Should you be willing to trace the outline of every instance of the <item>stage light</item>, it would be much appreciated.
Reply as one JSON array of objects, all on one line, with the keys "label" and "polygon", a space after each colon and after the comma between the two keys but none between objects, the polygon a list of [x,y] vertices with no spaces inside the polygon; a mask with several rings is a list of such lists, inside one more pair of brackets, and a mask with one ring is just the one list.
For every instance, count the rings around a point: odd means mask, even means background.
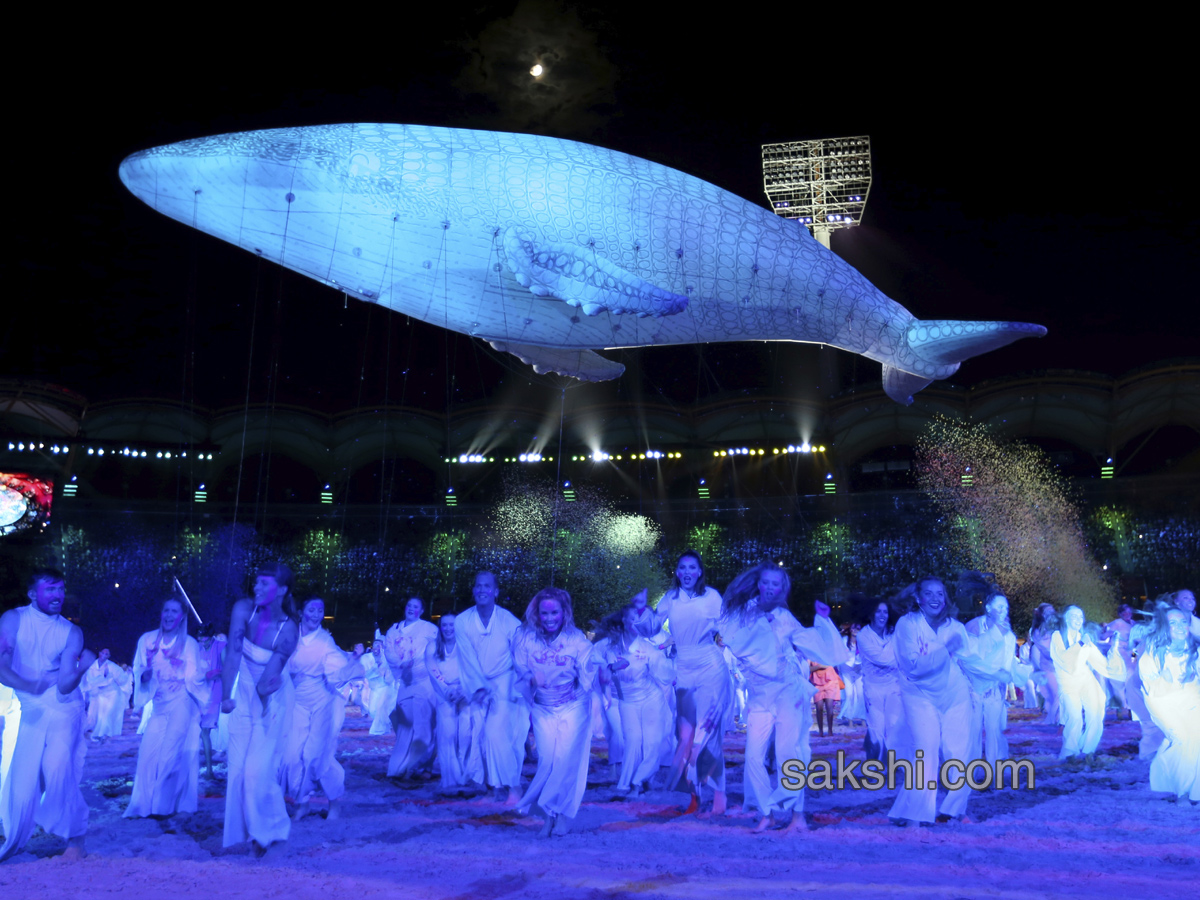
[{"label": "stage light", "polygon": [[809,227],[818,241],[828,248],[832,229],[854,227],[861,218],[871,185],[871,162],[869,137],[863,136],[847,140],[817,140],[762,145],[762,165],[764,189],[776,214],[799,222]]}]

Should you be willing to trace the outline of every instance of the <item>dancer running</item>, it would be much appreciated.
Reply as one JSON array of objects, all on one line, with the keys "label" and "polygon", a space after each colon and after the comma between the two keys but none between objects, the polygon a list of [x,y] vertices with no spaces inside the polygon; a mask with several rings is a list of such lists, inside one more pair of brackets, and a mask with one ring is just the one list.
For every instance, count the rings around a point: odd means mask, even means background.
[{"label": "dancer running", "polygon": [[511,613],[495,604],[500,591],[493,573],[485,571],[477,574],[473,588],[474,606],[457,617],[455,624],[461,681],[479,717],[483,719],[483,754],[487,784],[495,790],[497,799],[515,807],[520,798],[519,788],[529,726],[529,711],[525,699],[514,686],[512,641],[522,623]]},{"label": "dancer running", "polygon": [[1064,730],[1060,758],[1070,760],[1074,766],[1094,762],[1103,729],[1105,697],[1102,685],[1107,676],[1108,664],[1085,627],[1085,615],[1078,606],[1070,606],[1063,613],[1060,627],[1051,637],[1050,647],[1060,693],[1059,704]]},{"label": "dancer running", "polygon": [[426,650],[425,663],[436,699],[437,758],[440,771],[442,792],[451,792],[468,784],[484,782],[483,760],[480,745],[482,723],[465,692],[461,679],[460,658],[455,627],[456,616],[453,612],[443,614],[438,624],[438,638]]},{"label": "dancer running", "polygon": [[296,804],[292,821],[300,821],[309,811],[311,801],[319,786],[328,800],[327,820],[339,818],[339,802],[344,793],[345,771],[336,758],[337,741],[345,716],[345,701],[339,689],[350,680],[363,675],[361,660],[365,652],[363,644],[356,644],[350,655],[338,647],[329,631],[323,627],[325,606],[322,599],[314,598],[305,602],[302,610],[297,647],[288,662],[287,669],[296,691],[291,731],[287,736],[281,771],[283,785]]},{"label": "dancer running", "polygon": [[720,626],[723,643],[731,650],[747,680],[749,690],[745,760],[746,805],[754,804],[762,814],[755,831],[765,831],[775,819],[788,819],[788,831],[806,830],[803,790],[791,790],[781,784],[773,785],[766,767],[767,744],[774,732],[776,763],[797,759],[807,766],[811,759],[810,735],[811,723],[810,701],[815,691],[808,679],[810,660],[824,666],[837,666],[849,659],[848,649],[829,617],[830,608],[818,600],[813,628],[804,628],[786,607],[791,584],[786,572],[774,563],[765,562],[742,573],[729,585],[723,600]]},{"label": "dancer running", "polygon": [[586,785],[590,746],[590,695],[592,672],[589,662],[592,645],[574,623],[570,594],[560,589],[546,587],[533,598],[527,609],[523,627],[514,640],[513,655],[516,682],[520,690],[528,692],[538,756],[537,770],[517,809],[526,811],[536,805],[546,819],[541,836],[566,834],[579,809]]},{"label": "dancer running", "polygon": [[899,676],[894,649],[894,633],[897,616],[892,605],[877,598],[872,598],[860,606],[866,611],[858,616],[865,626],[858,632],[858,650],[861,662],[867,725],[867,758],[884,760],[888,749],[895,750],[901,746],[904,727],[904,715]]},{"label": "dancer running", "polygon": [[8,774],[0,788],[0,822],[6,839],[0,849],[0,861],[20,851],[31,835],[35,824],[67,840],[67,855],[77,857],[85,856],[84,845],[89,811],[80,789],[86,746],[84,738],[85,711],[79,683],[97,657],[83,647],[82,630],[60,615],[66,595],[62,573],[53,569],[35,570],[28,584],[29,605],[6,611],[0,618],[0,682],[13,689],[21,705],[22,717]]},{"label": "dancer running", "polygon": [[696,771],[690,782],[691,799],[685,812],[695,812],[699,806],[701,785],[708,784],[714,789],[713,814],[724,814],[727,805],[723,748],[724,726],[732,705],[732,679],[717,641],[719,620],[721,616],[721,594],[705,584],[703,563],[697,551],[687,550],[678,558],[673,584],[655,610],[663,620],[676,649],[676,705],[678,744],[674,763],[667,784],[668,789],[674,789],[685,772]]},{"label": "dancer running", "polygon": [[265,853],[272,843],[288,839],[291,825],[278,775],[291,722],[294,697],[293,682],[284,669],[297,644],[298,628],[292,589],[293,578],[290,569],[279,563],[259,568],[254,584],[254,598],[237,601],[233,608],[222,681],[223,691],[222,711],[229,714],[228,776],[222,845],[226,847],[251,839],[257,854]]},{"label": "dancer running", "polygon": [[1150,790],[1171,793],[1178,799],[1188,798],[1193,804],[1200,803],[1200,667],[1197,641],[1190,633],[1190,612],[1159,602],[1155,607],[1153,630],[1148,634],[1138,659],[1141,689],[1146,705],[1156,724],[1166,736],[1150,764]]},{"label": "dancer running", "polygon": [[151,700],[153,705],[139,748],[132,794],[124,817],[166,816],[178,812],[196,812],[198,805],[198,767],[196,762],[200,744],[200,712],[210,695],[197,642],[187,634],[187,614],[179,600],[172,598],[162,604],[159,628],[140,636],[134,658],[135,705],[145,708]]},{"label": "dancer running", "polygon": [[969,652],[970,640],[963,625],[955,618],[943,581],[928,576],[917,583],[917,609],[900,618],[895,630],[894,649],[901,680],[901,693],[907,728],[905,748],[896,755],[921,765],[919,770],[915,765],[911,788],[903,780],[888,816],[897,825],[957,820],[965,813],[970,794],[962,770],[952,773],[963,780],[957,788],[948,791],[938,808],[936,783],[941,761],[969,759],[971,714],[970,687],[958,661]]},{"label": "dancer running", "polygon": [[383,654],[392,674],[397,693],[393,716],[396,738],[386,774],[393,777],[415,775],[419,770],[430,767],[435,750],[434,725],[435,696],[426,661],[427,649],[437,640],[438,628],[433,623],[422,619],[424,604],[420,597],[407,600],[404,620],[391,626],[383,640]]}]

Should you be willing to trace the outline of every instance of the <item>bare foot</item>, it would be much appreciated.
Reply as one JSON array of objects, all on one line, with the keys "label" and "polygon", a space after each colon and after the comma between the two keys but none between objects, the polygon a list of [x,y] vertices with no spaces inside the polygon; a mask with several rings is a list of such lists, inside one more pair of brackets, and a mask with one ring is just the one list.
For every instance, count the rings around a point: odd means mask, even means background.
[{"label": "bare foot", "polygon": [[552,834],[556,836],[564,836],[570,832],[571,823],[571,819],[564,815],[560,815],[555,818]]},{"label": "bare foot", "polygon": [[336,800],[330,800],[326,818],[327,821],[336,820],[340,819],[340,801]]},{"label": "bare foot", "polygon": [[547,814],[545,818],[543,826],[539,833],[538,837],[546,838],[550,837],[555,826],[555,816]]},{"label": "bare foot", "polygon": [[727,794],[723,791],[716,791],[715,793],[712,811],[713,815],[725,815],[727,807]]},{"label": "bare foot", "polygon": [[796,812],[784,832],[785,835],[802,834],[809,831],[810,827],[803,813]]},{"label": "bare foot", "polygon": [[515,787],[511,787],[509,791],[507,798],[504,802],[504,807],[516,807],[519,803],[521,798],[520,791]]},{"label": "bare foot", "polygon": [[772,827],[772,821],[771,816],[767,815],[762,817],[753,829],[753,833],[758,834],[764,833]]},{"label": "bare foot", "polygon": [[296,805],[295,809],[292,816],[292,822],[300,822],[310,811],[309,805],[307,802],[303,802]]},{"label": "bare foot", "polygon": [[73,861],[85,859],[87,855],[84,843],[85,839],[83,835],[78,837],[68,839],[66,848],[60,858]]}]

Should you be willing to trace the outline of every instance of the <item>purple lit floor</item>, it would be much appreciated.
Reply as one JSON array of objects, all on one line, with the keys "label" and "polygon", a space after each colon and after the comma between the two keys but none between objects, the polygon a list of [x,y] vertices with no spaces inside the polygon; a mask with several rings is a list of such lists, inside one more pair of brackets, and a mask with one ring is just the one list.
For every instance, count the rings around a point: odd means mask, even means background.
[{"label": "purple lit floor", "polygon": [[[887,821],[890,794],[861,791],[809,792],[807,805],[813,830],[803,835],[751,834],[754,817],[740,813],[742,739],[729,736],[730,816],[679,815],[684,795],[656,791],[632,802],[614,801],[601,744],[594,747],[591,784],[573,834],[547,841],[536,837],[541,820],[519,816],[490,799],[438,799],[432,785],[398,786],[383,776],[391,740],[366,735],[367,722],[352,707],[340,743],[348,790],[340,822],[312,816],[293,828],[291,840],[256,861],[245,846],[221,850],[223,782],[203,783],[200,812],[165,820],[123,820],[137,751],[136,720],[127,718],[126,735],[89,748],[84,791],[92,810],[86,861],[59,859],[63,842],[38,832],[22,854],[0,868],[0,896],[44,900],[85,897],[160,898],[317,898],[398,896],[420,898],[704,898],[849,897],[1019,898],[1192,897],[1200,874],[1200,807],[1172,803],[1147,790],[1148,764],[1136,759],[1137,724],[1108,724],[1101,749],[1103,765],[1092,771],[1068,772],[1056,759],[1059,729],[1037,723],[1023,710],[1013,712],[1009,731],[1013,757],[1031,757],[1037,768],[1036,790],[977,792],[965,823],[900,829]],[[813,740],[815,757],[861,748],[861,727]]]}]

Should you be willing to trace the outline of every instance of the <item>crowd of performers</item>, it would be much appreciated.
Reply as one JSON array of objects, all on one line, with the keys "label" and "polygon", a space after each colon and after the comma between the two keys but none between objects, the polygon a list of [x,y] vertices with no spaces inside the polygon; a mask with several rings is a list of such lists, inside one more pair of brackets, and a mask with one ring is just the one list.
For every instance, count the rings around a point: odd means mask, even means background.
[{"label": "crowd of performers", "polygon": [[[943,581],[925,577],[889,601],[858,597],[858,621],[846,639],[820,601],[810,628],[789,611],[790,577],[770,561],[744,571],[720,594],[705,582],[702,558],[690,550],[678,559],[671,590],[652,608],[644,590],[585,635],[576,624],[570,594],[551,586],[532,597],[522,621],[497,604],[499,585],[490,571],[476,575],[471,608],[427,622],[419,598],[370,648],[340,649],[326,629],[323,601],[295,602],[291,571],[279,564],[258,570],[251,597],[235,603],[225,642],[204,627],[198,641],[187,633],[188,610],[174,597],[163,602],[158,627],[139,638],[131,672],[86,649],[80,629],[60,615],[65,594],[62,573],[41,569],[28,584],[29,603],[0,616],[0,712],[2,860],[19,851],[37,825],[68,840],[68,854],[82,854],[89,811],[79,789],[89,729],[95,741],[116,732],[128,692],[145,712],[128,818],[196,811],[201,760],[211,777],[214,742],[227,752],[224,846],[252,841],[258,851],[284,839],[320,795],[334,819],[345,788],[336,748],[350,689],[373,721],[396,735],[387,775],[429,779],[436,764],[443,790],[491,790],[500,802],[542,815],[544,836],[568,832],[585,793],[596,706],[609,742],[618,793],[636,795],[651,785],[690,793],[688,813],[709,802],[715,815],[726,811],[724,739],[737,717],[746,732],[744,808],[760,815],[754,829],[804,830],[804,794],[780,776],[784,761],[810,762],[813,712],[833,726],[832,698],[844,672],[847,698],[867,722],[867,758],[924,760],[927,773],[940,761],[1004,760],[1007,708],[1015,687],[1043,701],[1046,720],[1063,725],[1061,755],[1072,768],[1094,761],[1110,693],[1140,721],[1152,789],[1200,803],[1200,680],[1196,671],[1200,622],[1190,590],[1159,598],[1137,620],[1128,606],[1108,625],[1088,624],[1080,607],[1041,607],[1021,648],[1008,620],[1008,599],[993,585],[977,584],[984,612],[963,625]],[[919,778],[900,785],[889,815],[897,826],[960,819],[967,809],[969,785],[941,791]],[[522,791],[522,771],[531,730],[538,765]]]}]

